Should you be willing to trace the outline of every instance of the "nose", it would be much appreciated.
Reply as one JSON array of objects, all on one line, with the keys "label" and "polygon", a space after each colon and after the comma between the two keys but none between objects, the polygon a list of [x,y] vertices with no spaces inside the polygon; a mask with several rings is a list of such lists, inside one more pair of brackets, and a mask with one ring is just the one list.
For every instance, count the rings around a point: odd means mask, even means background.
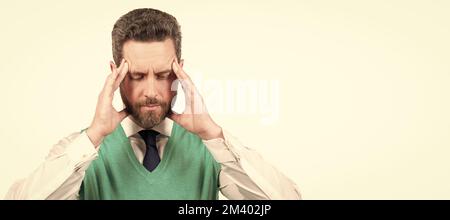
[{"label": "nose", "polygon": [[157,94],[156,83],[154,79],[153,74],[149,74],[146,78],[146,82],[144,84],[144,96],[149,97],[147,98],[152,98],[156,97]]}]

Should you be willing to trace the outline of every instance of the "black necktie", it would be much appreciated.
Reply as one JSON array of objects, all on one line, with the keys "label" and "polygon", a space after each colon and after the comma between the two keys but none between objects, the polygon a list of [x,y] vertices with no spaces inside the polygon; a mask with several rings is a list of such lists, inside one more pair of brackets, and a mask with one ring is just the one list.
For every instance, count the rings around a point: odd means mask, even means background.
[{"label": "black necktie", "polygon": [[139,133],[143,139],[146,145],[146,152],[143,160],[143,164],[146,169],[150,171],[153,171],[158,165],[160,161],[160,157],[159,156],[156,144],[156,137],[159,133],[153,130],[143,130],[139,132]]}]

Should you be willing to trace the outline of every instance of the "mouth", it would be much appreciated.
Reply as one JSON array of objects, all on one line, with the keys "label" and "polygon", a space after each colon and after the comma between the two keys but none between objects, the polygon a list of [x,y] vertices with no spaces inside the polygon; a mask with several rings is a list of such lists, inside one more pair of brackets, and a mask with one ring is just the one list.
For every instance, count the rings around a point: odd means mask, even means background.
[{"label": "mouth", "polygon": [[145,105],[141,107],[145,110],[151,110],[149,111],[154,110],[155,110],[161,105],[157,104],[153,104],[149,105]]}]

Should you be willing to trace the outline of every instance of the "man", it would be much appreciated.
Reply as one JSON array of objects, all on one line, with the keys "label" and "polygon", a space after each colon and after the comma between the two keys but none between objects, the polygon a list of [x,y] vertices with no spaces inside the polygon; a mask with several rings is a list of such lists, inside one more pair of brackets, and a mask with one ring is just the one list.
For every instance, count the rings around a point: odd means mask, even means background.
[{"label": "man", "polygon": [[[136,9],[124,15],[115,23],[112,33],[112,42],[114,62],[110,64],[111,71],[98,98],[95,115],[90,126],[63,139],[53,147],[45,161],[28,177],[15,183],[7,194],[6,199],[217,199],[219,190],[229,199],[300,199],[300,194],[294,183],[266,162],[254,151],[243,146],[214,122],[208,113],[200,95],[188,75],[184,71],[181,56],[181,33],[178,23],[173,16],[155,9]],[[180,114],[171,111],[171,104],[176,94],[172,88],[179,81],[185,93],[185,111]],[[119,87],[125,107],[123,111],[116,111],[112,105],[113,94]]]}]

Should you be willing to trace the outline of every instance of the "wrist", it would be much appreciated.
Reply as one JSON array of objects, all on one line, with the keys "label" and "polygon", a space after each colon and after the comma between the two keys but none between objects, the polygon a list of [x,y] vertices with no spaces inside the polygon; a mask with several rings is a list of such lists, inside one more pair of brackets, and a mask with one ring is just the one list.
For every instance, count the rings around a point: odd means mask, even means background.
[{"label": "wrist", "polygon": [[203,132],[199,133],[198,136],[203,140],[208,140],[220,138],[224,139],[224,137],[223,132],[221,127],[217,125],[214,126],[208,129]]},{"label": "wrist", "polygon": [[96,147],[100,145],[104,138],[104,136],[93,127],[89,127],[86,131],[86,133],[88,137],[94,146]]}]

